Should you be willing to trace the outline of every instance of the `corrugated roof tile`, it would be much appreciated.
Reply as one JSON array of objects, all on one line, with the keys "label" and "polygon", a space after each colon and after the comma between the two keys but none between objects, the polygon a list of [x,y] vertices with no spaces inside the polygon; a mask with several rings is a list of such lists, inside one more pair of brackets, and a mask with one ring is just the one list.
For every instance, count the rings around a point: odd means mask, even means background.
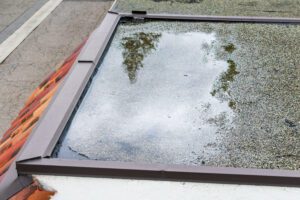
[{"label": "corrugated roof tile", "polygon": [[[11,126],[4,134],[0,141],[0,183],[9,167],[15,160],[17,154],[20,150],[26,141],[28,137],[32,131],[35,125],[47,107],[50,101],[54,95],[61,81],[68,72],[71,67],[79,54],[81,49],[85,42],[85,40],[72,54],[71,56],[67,58],[61,66],[47,77],[34,91],[30,96],[26,102],[24,107],[19,113],[15,120],[12,121]],[[27,199],[31,200],[42,199],[49,199],[54,193],[50,191],[43,190],[39,183],[36,180],[33,184],[25,188],[13,197],[10,199],[15,200],[20,200]]]}]

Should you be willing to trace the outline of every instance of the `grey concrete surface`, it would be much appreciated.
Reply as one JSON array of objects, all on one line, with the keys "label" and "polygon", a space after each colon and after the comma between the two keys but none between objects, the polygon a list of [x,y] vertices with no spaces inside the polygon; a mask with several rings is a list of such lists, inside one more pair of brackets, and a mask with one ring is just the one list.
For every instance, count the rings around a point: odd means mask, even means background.
[{"label": "grey concrete surface", "polygon": [[34,4],[20,15],[15,18],[9,25],[5,25],[3,28],[3,30],[0,29],[0,44],[3,42],[11,35],[17,30],[28,20],[42,7],[49,1],[47,0],[37,0]]},{"label": "grey concrete surface", "polygon": [[47,75],[53,71],[64,59],[68,57],[72,52],[97,26],[105,15],[113,1],[65,1],[60,4],[40,25],[0,66],[0,135],[3,134],[24,104],[26,100],[31,93]]},{"label": "grey concrete surface", "polygon": [[39,0],[1,0],[0,3],[0,31],[4,30],[5,28],[21,15],[28,9],[36,2]]}]

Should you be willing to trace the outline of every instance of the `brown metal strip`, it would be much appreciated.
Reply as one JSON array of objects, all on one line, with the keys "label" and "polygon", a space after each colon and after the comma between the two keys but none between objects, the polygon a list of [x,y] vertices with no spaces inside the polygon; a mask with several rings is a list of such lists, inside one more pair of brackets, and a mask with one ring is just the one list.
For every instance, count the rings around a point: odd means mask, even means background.
[{"label": "brown metal strip", "polygon": [[8,199],[10,198],[31,184],[32,184],[33,180],[31,176],[19,176],[16,180],[11,183],[9,187],[5,188],[5,190],[0,193],[0,199]]},{"label": "brown metal strip", "polygon": [[94,32],[89,39],[78,57],[78,61],[74,65],[65,79],[63,83],[50,104],[31,135],[28,141],[26,142],[24,150],[22,151],[18,160],[26,160],[39,157],[50,156],[54,147],[56,144],[80,97],[95,69],[96,64],[102,55],[109,41],[112,36],[120,18],[120,16],[116,14],[107,14],[107,15],[102,23]]},{"label": "brown metal strip", "polygon": [[30,161],[20,162],[17,165],[17,169],[20,174],[38,174],[84,176],[92,176],[125,178],[146,179],[172,180],[204,182],[210,182],[236,184],[245,184],[287,186],[300,186],[300,171],[279,170],[259,169],[210,167],[198,166],[158,165],[160,164],[144,164],[125,162],[98,161],[90,160],[77,160],[55,159],[39,159]]},{"label": "brown metal strip", "polygon": [[43,157],[45,153],[50,148],[55,145],[77,102],[89,79],[91,75],[94,70],[94,65],[90,63],[76,63],[71,70],[65,80],[57,94],[53,99],[46,112],[37,125],[37,126],[32,134],[23,151],[22,151],[18,160],[25,160],[39,157]]},{"label": "brown metal strip", "polygon": [[191,21],[195,21],[216,22],[222,22],[251,23],[283,23],[296,24],[300,24],[300,18],[293,18],[271,17],[263,17],[241,16],[222,16],[200,15],[185,15],[163,14],[145,14],[147,15],[140,14],[124,13],[120,13],[121,17],[138,18],[150,19],[165,20],[174,20]]},{"label": "brown metal strip", "polygon": [[82,53],[79,55],[78,60],[80,62],[92,62],[96,64],[104,51],[119,21],[120,17],[118,14],[108,13],[103,20],[100,26],[92,33],[83,49]]}]

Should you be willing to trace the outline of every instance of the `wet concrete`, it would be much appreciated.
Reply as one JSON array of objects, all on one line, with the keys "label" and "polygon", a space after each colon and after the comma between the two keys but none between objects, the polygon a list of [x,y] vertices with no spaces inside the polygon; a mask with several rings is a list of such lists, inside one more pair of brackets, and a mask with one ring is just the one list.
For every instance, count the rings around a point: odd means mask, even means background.
[{"label": "wet concrete", "polygon": [[1,0],[0,3],[0,32],[3,30],[10,24],[15,20],[21,15],[35,3],[39,0]]},{"label": "wet concrete", "polygon": [[72,52],[99,24],[111,5],[111,1],[67,1],[61,3],[40,25],[4,62],[0,67],[0,133],[2,134],[9,126],[12,121],[24,104],[26,100],[33,90],[43,81],[46,76],[59,66],[62,61],[69,56]]},{"label": "wet concrete", "polygon": [[242,167],[276,169],[300,169],[300,163],[300,87],[300,42],[299,38],[300,27],[296,25],[256,24],[195,23],[173,22],[150,22],[143,23],[125,23],[120,26],[108,52],[94,81],[73,120],[65,138],[59,157],[69,157],[77,153],[84,159],[131,161],[154,163]]},{"label": "wet concrete", "polygon": [[116,11],[125,12],[130,12],[133,10],[144,10],[150,13],[168,13],[185,14],[208,15],[245,16],[266,16],[275,17],[273,16],[282,17],[300,17],[300,0],[255,0],[251,1],[247,0],[118,0],[115,9]]}]

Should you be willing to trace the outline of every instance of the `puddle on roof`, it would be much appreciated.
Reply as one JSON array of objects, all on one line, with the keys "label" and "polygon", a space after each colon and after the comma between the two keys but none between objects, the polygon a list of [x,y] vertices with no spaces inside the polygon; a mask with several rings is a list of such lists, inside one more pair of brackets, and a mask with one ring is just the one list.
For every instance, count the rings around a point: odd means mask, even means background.
[{"label": "puddle on roof", "polygon": [[126,22],[120,25],[109,49],[95,77],[68,130],[59,150],[55,153],[56,157],[117,161],[152,163],[219,166],[266,168],[299,169],[300,163],[300,63],[299,59],[300,53],[299,26],[291,25],[202,23],[172,22],[150,22],[143,23]]},{"label": "puddle on roof", "polygon": [[229,16],[255,16],[278,17],[300,17],[300,0],[242,0],[118,0],[115,7],[114,6],[114,11],[121,12],[126,12],[131,13],[132,10],[143,10],[149,13],[162,13],[181,14],[204,15]]},{"label": "puddle on roof", "polygon": [[128,76],[131,82],[134,83],[136,80],[137,73],[139,69],[139,68],[143,67],[143,61],[145,56],[151,52],[151,50],[154,50],[157,43],[161,35],[160,33],[148,33],[141,32],[133,34],[131,37],[124,37],[122,40],[122,47],[124,48],[123,53],[123,60],[124,58],[123,64],[125,65]]}]

